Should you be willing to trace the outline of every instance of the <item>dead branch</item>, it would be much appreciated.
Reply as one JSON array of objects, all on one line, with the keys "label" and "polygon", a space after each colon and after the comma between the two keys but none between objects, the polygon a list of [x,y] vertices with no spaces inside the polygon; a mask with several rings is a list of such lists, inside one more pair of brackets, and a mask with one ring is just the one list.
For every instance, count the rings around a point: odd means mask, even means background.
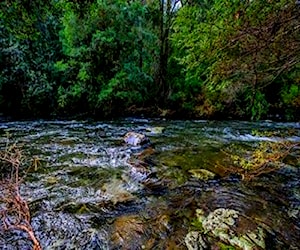
[{"label": "dead branch", "polygon": [[10,174],[1,177],[3,178],[0,181],[0,223],[0,230],[20,230],[26,232],[33,244],[33,250],[42,250],[40,244],[35,235],[32,227],[30,223],[31,221],[30,211],[27,202],[21,197],[20,192],[20,186],[21,180],[19,176],[19,171],[22,160],[23,162],[23,157],[22,152],[16,145],[12,145],[3,151],[0,151],[0,160],[1,168]]}]

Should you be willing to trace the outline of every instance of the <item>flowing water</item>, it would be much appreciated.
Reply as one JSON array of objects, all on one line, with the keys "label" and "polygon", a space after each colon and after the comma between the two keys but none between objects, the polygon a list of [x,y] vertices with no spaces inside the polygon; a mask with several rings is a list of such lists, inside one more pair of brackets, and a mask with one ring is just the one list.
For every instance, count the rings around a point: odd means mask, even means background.
[{"label": "flowing water", "polygon": [[[232,209],[239,212],[245,220],[240,226],[239,230],[250,230],[257,225],[265,230],[265,249],[300,249],[300,154],[299,146],[295,147],[287,159],[278,170],[262,174],[250,180],[243,180],[240,174],[226,170],[229,165],[228,156],[225,152],[230,148],[254,150],[260,142],[271,142],[288,141],[296,144],[300,142],[300,123],[199,121],[176,121],[137,119],[123,119],[125,120],[99,122],[79,121],[24,121],[18,122],[4,121],[0,123],[0,141],[2,149],[9,143],[20,145],[32,164],[21,186],[21,195],[27,200],[31,213],[31,223],[36,236],[44,249],[187,249],[185,241],[186,235],[197,228],[196,211],[200,209],[207,214],[219,208]],[[31,242],[24,231],[1,231],[0,232],[0,249],[31,249]],[[145,134],[151,142],[143,146],[130,146],[123,143],[123,137],[129,130]],[[213,178],[199,179],[193,172],[203,168],[214,174]]]}]

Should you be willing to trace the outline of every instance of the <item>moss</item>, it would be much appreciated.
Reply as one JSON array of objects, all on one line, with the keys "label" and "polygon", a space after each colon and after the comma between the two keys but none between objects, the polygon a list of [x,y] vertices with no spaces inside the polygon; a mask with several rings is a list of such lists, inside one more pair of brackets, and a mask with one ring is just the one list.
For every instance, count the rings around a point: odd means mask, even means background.
[{"label": "moss", "polygon": [[149,127],[145,129],[147,130],[146,131],[151,133],[154,134],[160,134],[164,132],[165,128],[163,127]]},{"label": "moss", "polygon": [[219,241],[218,246],[220,250],[236,250],[236,248],[230,245],[225,244],[221,242],[220,243]]},{"label": "moss", "polygon": [[188,172],[192,174],[192,176],[198,179],[205,181],[205,180],[214,179],[216,175],[212,172],[205,169],[192,169],[188,171]]}]

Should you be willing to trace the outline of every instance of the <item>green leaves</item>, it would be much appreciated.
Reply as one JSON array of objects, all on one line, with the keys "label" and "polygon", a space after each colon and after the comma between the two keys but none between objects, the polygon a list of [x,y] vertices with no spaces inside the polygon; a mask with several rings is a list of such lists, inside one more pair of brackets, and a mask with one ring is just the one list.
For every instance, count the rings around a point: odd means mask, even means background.
[{"label": "green leaves", "polygon": [[299,8],[295,8],[295,4],[287,0],[273,1],[264,0],[250,1],[187,1],[182,8],[172,8],[173,1],[128,1],[124,0],[80,1],[59,0],[55,1],[32,1],[9,0],[0,2],[0,112],[15,112],[39,115],[84,113],[89,114],[102,114],[104,109],[106,114],[117,114],[121,103],[123,111],[132,107],[149,108],[154,102],[164,108],[170,108],[187,115],[210,118],[219,116],[252,119],[265,119],[269,111],[280,112],[290,119],[296,119],[300,106],[299,97],[300,33]]},{"label": "green leaves", "polygon": [[252,105],[248,107],[249,109],[250,110],[246,110],[251,114],[251,120],[257,120],[261,119],[261,117],[267,113],[269,104],[267,102],[264,94],[258,91],[259,92],[254,93],[250,92],[250,95],[246,97],[246,101]]},{"label": "green leaves", "polygon": [[295,84],[291,84],[293,85],[287,87],[287,86],[283,89],[282,94],[282,98],[285,103],[290,104],[297,99],[300,95],[300,86]]},{"label": "green leaves", "polygon": [[[256,1],[213,1],[209,4],[187,5],[180,9],[174,24],[174,32],[172,36],[172,43],[175,49],[173,56],[182,68],[181,72],[184,79],[181,88],[187,97],[189,90],[188,86],[201,86],[199,94],[205,94],[205,98],[213,102],[217,99],[215,111],[218,112],[226,107],[234,114],[243,115],[247,118],[260,119],[266,115],[270,107],[277,105],[274,97],[274,88],[278,91],[275,95],[280,96],[281,88],[285,88],[294,82],[298,86],[297,77],[290,77],[299,63],[300,54],[299,33],[299,9],[295,8],[295,4],[287,0],[275,1],[260,0]],[[285,80],[287,76],[290,80],[290,84]],[[282,94],[287,98],[289,94]]]},{"label": "green leaves", "polygon": [[[133,103],[137,104],[148,98],[149,91],[143,89],[150,87],[149,82],[151,82],[153,68],[150,67],[154,60],[152,53],[154,47],[149,43],[153,41],[152,32],[148,28],[145,16],[146,12],[146,7],[138,2],[129,2],[120,0],[112,2],[108,1],[100,1],[93,3],[85,4],[84,12],[80,12],[76,4],[68,2],[63,8],[64,12],[63,21],[63,28],[60,33],[60,38],[63,45],[63,51],[67,60],[56,62],[56,69],[64,75],[66,92],[71,94],[66,96],[72,100],[69,105],[80,105],[81,102],[88,102],[90,107],[100,109],[109,107],[113,108],[113,106],[107,105],[107,102],[114,102],[114,105],[119,105],[121,100],[125,108]],[[106,110],[105,112],[109,113],[113,110]],[[75,96],[80,98],[74,99]],[[140,95],[144,95],[143,99]]]},{"label": "green leaves", "polygon": [[1,88],[2,102],[0,106],[0,111],[10,115],[22,115],[26,114],[35,115],[49,115],[50,111],[53,107],[53,94],[55,86],[54,66],[53,63],[57,58],[59,51],[57,46],[58,38],[58,19],[55,13],[55,7],[48,2],[34,1],[23,1],[16,0],[12,1],[2,1],[0,4],[0,13],[1,17],[0,26],[0,42]]}]

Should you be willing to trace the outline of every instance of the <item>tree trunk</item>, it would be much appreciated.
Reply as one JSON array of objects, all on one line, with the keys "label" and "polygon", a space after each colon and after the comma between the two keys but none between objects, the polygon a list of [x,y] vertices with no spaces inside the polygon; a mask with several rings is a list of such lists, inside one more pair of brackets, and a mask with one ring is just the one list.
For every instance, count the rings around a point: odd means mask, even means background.
[{"label": "tree trunk", "polygon": [[164,0],[160,1],[160,44],[159,65],[157,79],[158,89],[158,93],[159,93],[158,97],[160,101],[160,102],[165,103],[166,100],[168,96],[169,90],[167,84],[167,78],[166,80],[169,54],[169,37],[170,27],[171,11],[172,5],[171,0]]}]

